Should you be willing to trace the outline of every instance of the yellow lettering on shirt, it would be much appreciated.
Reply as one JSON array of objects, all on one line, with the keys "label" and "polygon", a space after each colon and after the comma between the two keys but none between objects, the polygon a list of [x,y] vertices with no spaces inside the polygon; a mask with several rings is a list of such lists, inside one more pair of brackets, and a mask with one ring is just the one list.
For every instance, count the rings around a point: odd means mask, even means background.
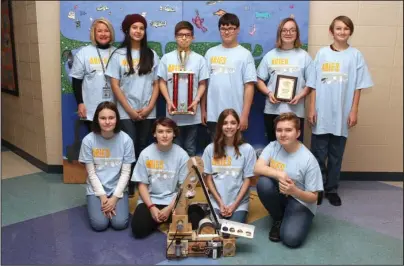
[{"label": "yellow lettering on shirt", "polygon": [[164,169],[164,161],[162,160],[146,160],[146,168],[153,169],[157,169],[161,170]]},{"label": "yellow lettering on shirt", "polygon": [[[125,67],[129,65],[128,64],[126,57],[125,59],[122,59],[121,64],[121,65]],[[133,67],[136,67],[138,65],[139,61],[138,57],[137,59],[132,59],[133,65]]]},{"label": "yellow lettering on shirt", "polygon": [[273,58],[272,61],[272,65],[287,65],[289,64],[288,59],[289,58]]},{"label": "yellow lettering on shirt", "polygon": [[333,63],[327,62],[329,63],[324,63],[322,66],[322,72],[340,72],[340,63]]},{"label": "yellow lettering on shirt", "polygon": [[270,159],[270,165],[271,167],[276,169],[279,170],[284,170],[286,165],[285,164],[280,162],[273,159]]},{"label": "yellow lettering on shirt", "polygon": [[232,164],[232,158],[228,156],[225,156],[225,157],[218,159],[213,158],[212,161],[212,165],[217,166],[231,166]]},{"label": "yellow lettering on shirt", "polygon": [[92,149],[93,157],[96,158],[109,158],[111,156],[110,151],[108,148],[94,148]]},{"label": "yellow lettering on shirt", "polygon": [[210,63],[213,64],[221,64],[225,65],[227,60],[227,57],[223,56],[212,56],[210,59]]},{"label": "yellow lettering on shirt", "polygon": [[181,70],[181,66],[179,65],[173,64],[169,64],[168,67],[168,72],[179,71]]},{"label": "yellow lettering on shirt", "polygon": [[[101,64],[100,59],[99,57],[90,57],[89,60],[90,65],[97,65]],[[104,56],[103,61],[103,62],[105,66],[108,62],[108,58],[105,58]]]}]

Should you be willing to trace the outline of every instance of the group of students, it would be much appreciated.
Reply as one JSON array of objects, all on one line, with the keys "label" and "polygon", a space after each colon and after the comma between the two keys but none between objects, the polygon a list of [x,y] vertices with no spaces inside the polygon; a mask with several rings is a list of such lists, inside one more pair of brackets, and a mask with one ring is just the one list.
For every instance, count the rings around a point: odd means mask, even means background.
[{"label": "group of students", "polygon": [[[354,30],[353,22],[346,16],[339,16],[332,21],[329,29],[334,41],[331,45],[320,49],[314,61],[301,47],[299,27],[293,17],[282,20],[278,27],[276,47],[265,55],[256,70],[252,54],[238,43],[237,38],[240,31],[240,23],[236,14],[226,13],[219,20],[218,26],[222,40],[220,45],[210,48],[204,57],[192,51],[190,46],[195,37],[192,23],[181,21],[174,27],[178,49],[164,55],[160,60],[155,52],[147,46],[146,21],[140,14],[127,15],[121,24],[125,39],[117,50],[113,47],[114,31],[110,22],[104,18],[95,20],[91,29],[91,44],[76,53],[71,73],[80,119],[86,120],[92,132],[83,139],[79,161],[86,164],[88,174],[87,199],[90,224],[95,231],[105,230],[109,225],[116,229],[125,229],[129,223],[128,196],[133,195],[137,183],[140,196],[131,224],[133,235],[139,238],[149,235],[160,223],[169,221],[178,189],[188,173],[187,162],[196,152],[197,126],[202,123],[207,126],[213,141],[203,152],[204,173],[215,211],[220,218],[246,222],[248,211],[250,177],[260,176],[257,186],[258,196],[274,220],[268,237],[291,247],[299,247],[306,237],[316,210],[319,191],[323,191],[332,205],[341,206],[341,200],[337,193],[343,154],[349,127],[356,125],[360,90],[373,86],[367,66],[360,52],[347,43]],[[248,128],[248,119],[255,87],[267,96],[264,112],[264,121],[269,142],[258,158],[252,146],[244,142],[241,132]],[[186,69],[194,72],[193,103],[188,107],[195,115],[169,115],[178,107],[173,104],[173,71],[181,69],[179,54],[182,50],[187,54]],[[279,102],[274,94],[277,75],[289,75],[297,78],[296,96],[289,102]],[[312,127],[311,152],[302,144],[305,113],[305,98],[310,95],[307,118]],[[160,92],[164,96],[167,106],[166,117],[156,119],[156,102]],[[150,144],[149,139],[151,134],[156,141]],[[129,192],[125,191],[129,181]]]}]

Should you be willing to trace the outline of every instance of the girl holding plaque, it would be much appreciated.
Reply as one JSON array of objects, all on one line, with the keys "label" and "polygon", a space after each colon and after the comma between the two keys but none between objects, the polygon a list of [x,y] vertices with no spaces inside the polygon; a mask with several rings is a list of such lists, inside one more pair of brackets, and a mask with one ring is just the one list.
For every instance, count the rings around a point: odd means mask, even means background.
[{"label": "girl holding plaque", "polygon": [[[276,140],[274,124],[274,119],[280,114],[286,112],[293,112],[301,119],[301,133],[298,140],[303,141],[303,135],[305,111],[305,106],[304,104],[306,95],[310,93],[310,88],[305,85],[309,74],[309,67],[312,61],[311,57],[305,50],[301,49],[300,33],[298,25],[293,18],[285,18],[280,22],[277,32],[277,36],[276,47],[267,53],[263,58],[257,69],[258,80],[257,85],[258,89],[267,96],[264,112],[264,119],[268,141],[269,142]],[[263,83],[268,80],[267,84]]]},{"label": "girl holding plaque", "polygon": [[[310,100],[308,120],[312,127],[311,149],[318,161],[321,169],[325,185],[325,195],[333,206],[340,206],[342,203],[337,191],[339,182],[342,160],[349,129],[357,124],[358,116],[358,108],[361,90],[372,87],[373,83],[366,63],[363,56],[360,51],[352,47],[347,43],[354,30],[354,26],[352,20],[345,16],[339,16],[334,19],[329,27],[329,31],[335,41],[331,45],[321,48],[317,53],[313,65],[314,70],[306,85],[314,89],[313,90]],[[327,159],[327,167],[325,163]]]},{"label": "girl holding plaque", "polygon": [[[159,63],[158,54],[147,46],[147,35],[146,33],[147,23],[144,17],[138,14],[130,14],[125,17],[122,23],[122,30],[125,36],[122,43],[112,56],[106,72],[111,81],[112,90],[117,100],[118,109],[121,115],[122,128],[132,139],[135,145],[135,153],[137,158],[140,153],[149,143],[149,138],[153,122],[156,117],[156,110],[155,105],[159,91],[157,79],[157,67]],[[134,193],[134,183],[129,183],[129,193],[131,197]]]},{"label": "girl holding plaque", "polygon": [[91,227],[96,231],[102,231],[107,229],[109,225],[116,230],[121,230],[127,228],[129,219],[129,211],[128,194],[125,190],[130,176],[131,163],[135,161],[133,142],[127,134],[122,131],[119,118],[119,113],[115,104],[111,102],[103,102],[98,105],[94,115],[94,120],[92,124],[92,131],[83,139],[79,157],[79,161],[85,164],[88,173],[87,184],[87,206]]},{"label": "girl holding plaque", "polygon": [[212,203],[217,214],[221,218],[228,219],[238,222],[245,223],[247,218],[249,203],[249,194],[250,178],[254,176],[253,172],[256,159],[256,154],[254,149],[250,144],[244,143],[240,129],[240,119],[234,109],[224,109],[219,116],[213,143],[209,144],[205,149],[202,157],[204,164],[204,171],[206,175],[206,184],[212,196]]},{"label": "girl holding plaque", "polygon": [[110,83],[104,76],[109,59],[115,48],[111,45],[114,41],[114,29],[111,23],[107,19],[101,18],[93,21],[90,31],[90,36],[91,44],[82,48],[76,53],[69,76],[72,77],[72,84],[78,108],[78,115],[87,125],[90,132],[91,130],[91,122],[98,104],[103,101],[113,101],[113,95],[111,89]]}]

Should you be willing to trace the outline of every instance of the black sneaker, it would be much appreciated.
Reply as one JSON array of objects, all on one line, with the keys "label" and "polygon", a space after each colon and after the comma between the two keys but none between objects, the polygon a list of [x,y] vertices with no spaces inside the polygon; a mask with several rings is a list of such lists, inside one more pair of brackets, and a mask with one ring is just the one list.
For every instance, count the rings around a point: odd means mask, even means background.
[{"label": "black sneaker", "polygon": [[278,221],[274,221],[272,225],[271,229],[269,233],[269,239],[274,242],[279,242],[280,240],[280,232],[282,221],[282,220]]},{"label": "black sneaker", "polygon": [[332,193],[325,193],[325,195],[328,199],[331,205],[336,206],[341,206],[342,202],[341,203],[341,198],[339,196],[336,192]]}]

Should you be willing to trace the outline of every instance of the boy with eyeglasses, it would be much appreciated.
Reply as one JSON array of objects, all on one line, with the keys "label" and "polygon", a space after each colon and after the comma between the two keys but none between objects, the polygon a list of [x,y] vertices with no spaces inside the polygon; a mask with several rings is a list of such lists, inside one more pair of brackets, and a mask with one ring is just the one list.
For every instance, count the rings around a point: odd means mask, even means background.
[{"label": "boy with eyeglasses", "polygon": [[[201,123],[201,110],[199,106],[201,98],[205,91],[206,87],[206,81],[209,77],[208,69],[204,57],[195,52],[191,51],[190,46],[194,38],[194,27],[189,21],[181,21],[175,25],[175,36],[177,44],[177,49],[164,55],[161,59],[158,70],[160,92],[166,100],[167,109],[166,116],[174,120],[179,127],[179,136],[175,136],[174,142],[183,148],[187,152],[189,156],[195,156],[196,152],[196,141],[198,125]],[[188,108],[189,111],[193,111],[194,115],[184,114],[170,115],[171,111],[178,110],[179,106],[175,106],[173,102],[173,71],[177,71],[181,69],[181,64],[180,57],[183,50],[185,53],[185,71],[193,71],[193,88],[192,103]],[[188,84],[180,77],[178,83],[178,103],[187,102],[187,93],[182,93],[188,89]]]},{"label": "boy with eyeglasses", "polygon": [[205,57],[210,75],[208,86],[201,103],[203,124],[207,124],[212,139],[214,138],[217,121],[220,113],[225,109],[231,108],[235,110],[240,117],[240,129],[243,131],[248,128],[248,119],[254,94],[254,84],[257,80],[257,76],[253,57],[250,51],[243,47],[239,44],[237,38],[240,31],[240,22],[238,17],[234,14],[230,13],[225,13],[219,20],[218,25],[222,41],[220,45],[211,48],[206,52]]}]

